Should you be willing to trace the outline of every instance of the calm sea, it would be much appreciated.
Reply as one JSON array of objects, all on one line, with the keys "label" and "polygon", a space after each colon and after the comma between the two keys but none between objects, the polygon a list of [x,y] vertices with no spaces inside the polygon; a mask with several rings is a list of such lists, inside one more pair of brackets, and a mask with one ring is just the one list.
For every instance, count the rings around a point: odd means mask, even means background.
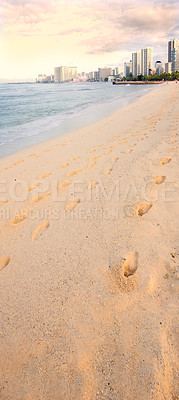
[{"label": "calm sea", "polygon": [[[57,135],[82,126],[108,115],[113,111],[133,101],[138,97],[152,89],[153,85],[149,87],[147,86],[117,86],[110,83],[92,83],[87,83],[42,84],[0,84],[0,157],[47,139]],[[59,127],[58,132],[50,128]]]}]

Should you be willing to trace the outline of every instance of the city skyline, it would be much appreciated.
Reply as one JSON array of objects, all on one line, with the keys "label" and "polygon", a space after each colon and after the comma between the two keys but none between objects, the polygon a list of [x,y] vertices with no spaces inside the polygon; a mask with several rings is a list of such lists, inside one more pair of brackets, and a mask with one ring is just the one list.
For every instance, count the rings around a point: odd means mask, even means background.
[{"label": "city skyline", "polygon": [[40,72],[47,74],[53,71],[55,65],[77,65],[79,71],[91,71],[96,70],[101,66],[121,65],[131,60],[131,54],[141,48],[152,46],[154,50],[153,61],[160,59],[164,65],[168,58],[168,41],[179,36],[177,24],[179,13],[176,0],[165,1],[155,1],[141,0],[126,2],[111,0],[101,1],[77,0],[71,1],[55,0],[47,2],[43,0],[2,0],[0,6],[0,24],[1,28],[0,41],[1,60],[0,71],[0,78],[12,79],[20,79],[35,78]]}]

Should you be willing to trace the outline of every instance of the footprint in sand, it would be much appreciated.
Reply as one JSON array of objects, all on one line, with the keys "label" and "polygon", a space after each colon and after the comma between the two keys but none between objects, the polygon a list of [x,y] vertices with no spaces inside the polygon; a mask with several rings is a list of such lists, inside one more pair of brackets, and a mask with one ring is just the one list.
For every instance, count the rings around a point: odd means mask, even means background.
[{"label": "footprint in sand", "polygon": [[33,153],[28,156],[29,157],[33,157],[37,155],[36,153]]},{"label": "footprint in sand", "polygon": [[67,173],[67,177],[75,175],[81,172],[81,170],[73,170],[75,171],[71,171]]},{"label": "footprint in sand", "polygon": [[71,161],[73,161],[81,158],[78,156],[74,157],[73,158],[72,156]]},{"label": "footprint in sand", "polygon": [[28,189],[26,190],[29,192],[38,186],[37,182],[36,184],[34,184],[30,185]]},{"label": "footprint in sand", "polygon": [[59,189],[69,186],[71,183],[71,181],[65,180],[59,184]]},{"label": "footprint in sand", "polygon": [[24,162],[24,160],[20,160],[16,162],[11,165],[15,166],[23,162]]},{"label": "footprint in sand", "polygon": [[92,153],[96,151],[96,149],[94,148],[90,150],[89,153]]},{"label": "footprint in sand", "polygon": [[31,202],[37,202],[45,198],[50,196],[50,193],[46,193],[44,194],[40,194],[34,197],[29,201]]},{"label": "footprint in sand", "polygon": [[9,263],[10,261],[10,257],[6,256],[1,258],[0,259],[0,270],[4,269]]},{"label": "footprint in sand", "polygon": [[90,158],[90,161],[93,161],[102,157],[98,155],[99,156],[94,156]]},{"label": "footprint in sand", "polygon": [[171,160],[171,158],[169,157],[167,158],[162,158],[161,161],[161,165],[164,165],[170,162]]},{"label": "footprint in sand", "polygon": [[66,209],[69,213],[70,212],[77,206],[80,201],[80,199],[78,198],[74,199],[70,202],[68,204],[67,202]]},{"label": "footprint in sand", "polygon": [[4,204],[8,203],[8,200],[0,202],[0,206]]},{"label": "footprint in sand", "polygon": [[109,174],[111,173],[112,169],[113,168],[109,168],[105,170],[104,169],[104,174],[108,175]]},{"label": "footprint in sand", "polygon": [[70,165],[69,163],[65,163],[61,165],[60,168],[64,168]]},{"label": "footprint in sand", "polygon": [[138,267],[138,257],[139,255],[137,251],[133,251],[122,264],[122,272],[125,277],[128,277],[134,274]]},{"label": "footprint in sand", "polygon": [[97,162],[92,161],[88,164],[88,168],[91,168],[95,167],[96,163]]},{"label": "footprint in sand", "polygon": [[97,185],[99,183],[96,181],[91,181],[88,187],[89,190],[93,189],[91,188]]},{"label": "footprint in sand", "polygon": [[152,206],[152,202],[148,202],[146,203],[140,202],[137,206],[137,213],[140,217],[141,216],[148,212]]},{"label": "footprint in sand", "polygon": [[117,162],[119,158],[117,157],[115,157],[111,159],[111,161],[112,163]]},{"label": "footprint in sand", "polygon": [[155,184],[160,184],[164,182],[166,178],[166,176],[157,176],[154,178]]},{"label": "footprint in sand", "polygon": [[11,166],[7,167],[6,167],[1,171],[5,171],[13,167]]},{"label": "footprint in sand", "polygon": [[36,229],[32,234],[32,242],[35,239],[39,239],[39,238],[42,234],[44,230],[48,228],[50,224],[49,223],[48,221],[43,221],[42,223],[38,225]]},{"label": "footprint in sand", "polygon": [[17,224],[27,219],[29,211],[30,210],[25,209],[27,210],[24,210],[14,217],[12,221],[12,224],[16,225]]},{"label": "footprint in sand", "polygon": [[134,150],[133,149],[130,149],[126,150],[126,153],[130,153]]},{"label": "footprint in sand", "polygon": [[38,179],[43,179],[50,175],[53,175],[50,173],[45,173],[47,174],[43,174],[38,177]]},{"label": "footprint in sand", "polygon": [[106,155],[110,154],[112,151],[111,149],[107,149],[105,152]]}]

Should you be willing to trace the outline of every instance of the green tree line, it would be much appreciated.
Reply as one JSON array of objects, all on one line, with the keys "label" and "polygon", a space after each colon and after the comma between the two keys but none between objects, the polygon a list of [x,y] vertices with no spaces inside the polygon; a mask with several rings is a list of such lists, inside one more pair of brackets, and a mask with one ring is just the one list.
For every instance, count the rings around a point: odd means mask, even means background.
[{"label": "green tree line", "polygon": [[120,80],[125,81],[162,81],[162,80],[166,81],[179,80],[179,72],[177,71],[178,72],[167,73],[165,72],[161,74],[157,75],[157,74],[146,76],[145,76],[141,74],[136,77],[134,77],[131,73],[129,77],[124,77]]}]

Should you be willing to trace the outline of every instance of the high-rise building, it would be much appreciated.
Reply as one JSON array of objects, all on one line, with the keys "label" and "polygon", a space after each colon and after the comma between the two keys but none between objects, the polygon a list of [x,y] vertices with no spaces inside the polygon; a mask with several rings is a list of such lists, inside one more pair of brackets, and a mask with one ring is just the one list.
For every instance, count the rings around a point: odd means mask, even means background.
[{"label": "high-rise building", "polygon": [[99,71],[94,71],[94,81],[98,81],[99,79]]},{"label": "high-rise building", "polygon": [[124,67],[123,66],[119,66],[115,68],[115,75],[123,75],[124,73]]},{"label": "high-rise building", "polygon": [[137,51],[137,52],[132,53],[132,75],[136,77],[137,76],[141,73],[141,51]]},{"label": "high-rise building", "polygon": [[132,73],[132,61],[128,62],[125,62],[124,65],[124,76],[126,77],[130,77],[130,76]]},{"label": "high-rise building", "polygon": [[156,61],[155,64],[156,74],[159,75],[163,73],[163,71],[162,62],[160,61]]},{"label": "high-rise building", "polygon": [[179,39],[174,39],[168,42],[168,62],[171,62],[172,60],[172,50],[177,47],[179,46]]},{"label": "high-rise building", "polygon": [[54,70],[54,82],[60,82],[60,67],[55,67]]},{"label": "high-rise building", "polygon": [[109,75],[112,75],[112,71],[111,68],[98,68],[98,71],[99,81],[103,81],[107,78],[108,78]]},{"label": "high-rise building", "polygon": [[171,66],[171,71],[174,72],[179,72],[179,46],[175,47],[174,47],[172,51]]},{"label": "high-rise building", "polygon": [[171,62],[167,62],[169,63],[165,63],[165,71],[166,73],[170,73],[171,75]]},{"label": "high-rise building", "polygon": [[90,71],[92,72],[89,72],[89,79],[94,80],[94,71]]},{"label": "high-rise building", "polygon": [[62,66],[54,68],[54,82],[67,82],[77,78],[77,67],[73,67]]},{"label": "high-rise building", "polygon": [[152,47],[148,47],[144,49],[141,49],[141,74],[147,76],[151,73],[150,72],[153,68],[153,49]]},{"label": "high-rise building", "polygon": [[44,80],[46,79],[46,74],[39,74],[37,80],[37,82],[41,83],[45,81]]}]

